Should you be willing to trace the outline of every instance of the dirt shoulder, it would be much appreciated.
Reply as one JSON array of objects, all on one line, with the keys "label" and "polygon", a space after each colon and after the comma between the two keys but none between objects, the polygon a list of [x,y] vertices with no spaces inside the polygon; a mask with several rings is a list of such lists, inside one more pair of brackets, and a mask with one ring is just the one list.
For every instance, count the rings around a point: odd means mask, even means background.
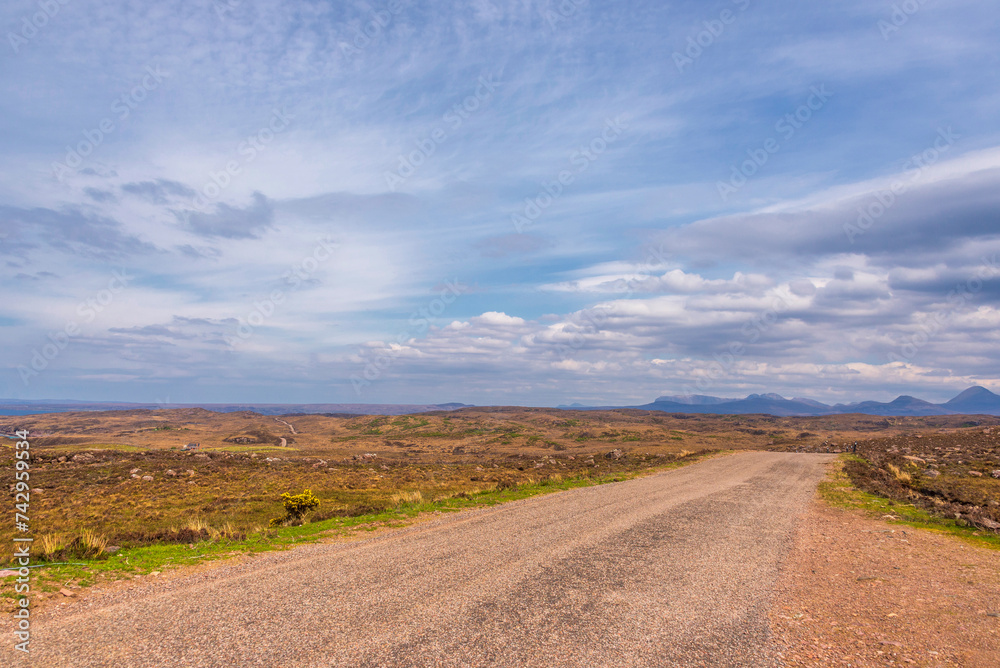
[{"label": "dirt shoulder", "polygon": [[771,618],[774,641],[787,666],[952,666],[994,668],[1000,665],[1000,551],[974,546],[953,536],[868,518],[856,511],[832,507],[817,499],[799,524]]}]

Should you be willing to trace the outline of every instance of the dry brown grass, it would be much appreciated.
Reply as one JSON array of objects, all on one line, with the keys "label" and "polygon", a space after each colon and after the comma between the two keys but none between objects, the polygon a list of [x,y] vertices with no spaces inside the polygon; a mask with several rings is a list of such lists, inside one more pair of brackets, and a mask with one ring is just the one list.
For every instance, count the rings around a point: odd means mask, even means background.
[{"label": "dry brown grass", "polygon": [[396,506],[407,504],[421,504],[424,500],[421,491],[403,491],[394,494],[389,497],[391,503]]},{"label": "dry brown grass", "polygon": [[912,481],[912,476],[908,473],[904,472],[899,468],[893,464],[887,464],[887,468],[892,474],[895,479],[901,483],[908,484]]}]

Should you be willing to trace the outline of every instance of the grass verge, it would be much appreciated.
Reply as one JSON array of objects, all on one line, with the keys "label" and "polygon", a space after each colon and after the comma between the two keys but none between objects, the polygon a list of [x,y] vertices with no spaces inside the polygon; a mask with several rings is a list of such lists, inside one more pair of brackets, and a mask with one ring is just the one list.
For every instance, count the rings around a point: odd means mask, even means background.
[{"label": "grass verge", "polygon": [[955,536],[976,546],[1000,550],[1000,536],[972,526],[964,525],[957,520],[936,516],[925,510],[908,503],[904,503],[865,492],[856,488],[844,470],[844,464],[849,461],[857,461],[861,459],[844,453],[830,468],[827,478],[820,483],[818,490],[820,498],[833,506],[858,511],[870,517],[884,520],[892,524],[898,524]]},{"label": "grass verge", "polygon": [[[69,563],[44,563],[32,568],[32,591],[44,593],[42,597],[34,596],[35,604],[67,587],[84,588],[97,584],[161,574],[184,567],[232,557],[286,549],[299,545],[363,535],[380,529],[404,527],[430,515],[484,507],[570,489],[619,482],[678,468],[708,458],[732,453],[726,450],[686,453],[671,462],[637,471],[621,471],[597,475],[551,476],[539,481],[472,491],[459,492],[447,498],[425,501],[420,494],[396,494],[397,505],[387,510],[351,517],[336,517],[294,526],[265,528],[249,533],[242,541],[224,537],[196,542],[148,545],[124,549],[100,559],[74,559]],[[21,596],[14,593],[13,582],[16,576],[11,575],[3,578],[0,606],[6,612],[14,609],[14,600]]]}]

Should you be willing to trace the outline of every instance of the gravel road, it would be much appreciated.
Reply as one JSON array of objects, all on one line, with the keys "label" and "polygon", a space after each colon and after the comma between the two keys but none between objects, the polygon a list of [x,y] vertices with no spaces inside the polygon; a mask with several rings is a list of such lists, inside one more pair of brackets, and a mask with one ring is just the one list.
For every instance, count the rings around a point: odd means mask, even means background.
[{"label": "gravel road", "polygon": [[[184,577],[91,594],[82,602],[42,612],[33,623],[31,666],[651,666],[770,666],[768,613],[782,560],[790,548],[792,532],[831,456],[827,455],[743,452],[633,481],[573,490],[449,516],[358,542],[307,546]],[[10,638],[0,649],[0,664],[29,665],[13,655]]]}]

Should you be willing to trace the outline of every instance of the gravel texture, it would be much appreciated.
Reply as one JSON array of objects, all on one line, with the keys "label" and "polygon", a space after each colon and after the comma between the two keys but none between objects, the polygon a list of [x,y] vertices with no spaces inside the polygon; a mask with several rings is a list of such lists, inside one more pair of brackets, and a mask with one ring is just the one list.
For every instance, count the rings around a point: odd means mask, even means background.
[{"label": "gravel texture", "polygon": [[814,503],[804,523],[800,521],[772,613],[775,643],[787,667],[806,666],[880,668],[887,666],[910,666],[932,668],[998,668],[1000,657],[1000,552],[970,545],[955,537],[865,517],[857,513]]},{"label": "gravel texture", "polygon": [[[829,455],[743,452],[632,481],[578,489],[454,515],[359,542],[306,546],[189,576],[93,593],[77,603],[41,612],[35,620],[30,665],[49,666],[770,666],[769,613],[782,561],[790,548],[797,518],[806,510]],[[0,664],[29,665],[13,654],[9,641],[0,651]]]}]

